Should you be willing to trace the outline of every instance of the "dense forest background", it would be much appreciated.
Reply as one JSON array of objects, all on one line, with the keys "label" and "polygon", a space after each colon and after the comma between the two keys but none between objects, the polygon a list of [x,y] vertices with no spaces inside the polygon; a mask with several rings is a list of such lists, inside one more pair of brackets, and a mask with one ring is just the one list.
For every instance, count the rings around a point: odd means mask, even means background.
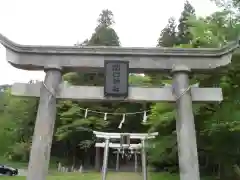
[{"label": "dense forest background", "polygon": [[[52,148],[52,160],[64,161],[66,163],[78,163],[84,159],[85,164],[91,164],[95,153],[94,145],[95,139],[92,134],[91,130],[96,130],[110,132],[148,132],[156,131],[161,134],[151,143],[155,143],[155,148],[150,148],[148,160],[150,165],[159,171],[178,172],[178,167],[177,146],[175,128],[175,113],[173,104],[163,103],[125,103],[121,102],[113,103],[88,103],[73,101],[58,101],[58,111]],[[206,75],[197,74],[192,77],[191,82],[194,83],[198,82],[201,87],[220,87],[223,89],[224,101],[220,103],[202,104],[194,104],[194,110],[200,166],[202,175],[212,175],[224,179],[240,175],[240,169],[238,166],[240,162],[240,69],[240,63],[237,62],[238,56],[233,56],[233,62],[226,69],[225,73]],[[197,17],[194,8],[190,3],[186,1],[180,18],[177,22],[174,18],[170,17],[166,26],[160,33],[160,37],[156,42],[156,47],[175,47],[196,48],[205,47],[209,48],[220,47],[231,41],[235,41],[238,39],[240,30],[240,5],[238,0],[216,0],[215,2],[221,9],[206,17]],[[28,161],[38,104],[38,99],[28,98],[12,97],[10,91],[10,85],[4,85],[0,91],[0,155],[13,161]],[[109,10],[103,10],[99,16],[95,30],[90,38],[81,43],[74,44],[77,46],[89,46],[93,45],[114,46],[121,46],[120,40],[116,31],[111,27],[114,23],[114,14]],[[84,74],[79,72],[72,72],[64,74],[64,80],[73,85],[103,85],[104,75],[95,73]],[[129,78],[131,86],[160,86],[167,82],[171,84],[171,77],[158,74],[146,74],[142,76],[135,74],[131,74]],[[109,114],[106,120],[104,120],[104,114],[96,113],[89,111],[86,119],[84,108],[100,112],[117,113],[128,113],[149,110],[147,114],[148,116],[147,123],[143,123],[143,114],[141,113],[127,116],[123,125],[122,129],[118,129],[122,116],[114,115]]]}]

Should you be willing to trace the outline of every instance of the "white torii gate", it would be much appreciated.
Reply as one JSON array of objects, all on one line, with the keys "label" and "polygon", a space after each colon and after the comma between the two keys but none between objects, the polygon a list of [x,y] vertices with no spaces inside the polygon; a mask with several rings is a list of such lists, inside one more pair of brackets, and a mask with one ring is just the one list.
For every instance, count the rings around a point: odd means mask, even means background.
[{"label": "white torii gate", "polygon": [[[129,140],[132,139],[142,140],[141,141],[141,145],[140,143],[141,151],[142,169],[143,179],[146,180],[147,180],[146,154],[145,147],[146,147],[145,142],[147,139],[151,139],[155,138],[158,134],[158,132],[150,133],[149,134],[145,133],[109,133],[103,132],[93,131],[97,138],[102,138],[106,141],[104,143],[105,145],[104,150],[104,154],[102,170],[102,180],[106,180],[107,171],[109,150],[110,144],[110,140],[113,139],[119,139],[123,136],[128,136]],[[129,144],[120,144],[120,147],[124,148],[128,148],[130,145],[130,141]],[[136,145],[135,147],[137,147]]]},{"label": "white torii gate", "polygon": [[[125,144],[113,143],[109,143],[109,148],[115,149],[117,150],[113,152],[116,153],[117,157],[116,158],[116,171],[119,171],[119,159],[120,149],[128,149],[132,151],[133,149],[134,151],[134,168],[136,173],[137,171],[138,165],[137,150],[140,150],[142,147],[141,143],[137,144],[129,144],[131,145]],[[105,142],[100,142],[102,143],[95,143],[95,147],[98,148],[98,147],[105,148]]]}]

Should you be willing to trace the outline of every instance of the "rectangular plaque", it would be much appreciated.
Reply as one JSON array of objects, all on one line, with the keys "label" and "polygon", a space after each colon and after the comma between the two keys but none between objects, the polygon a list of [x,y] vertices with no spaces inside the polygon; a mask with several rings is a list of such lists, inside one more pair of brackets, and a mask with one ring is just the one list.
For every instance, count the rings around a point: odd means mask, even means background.
[{"label": "rectangular plaque", "polygon": [[124,98],[128,96],[128,90],[129,82],[128,84],[129,66],[129,62],[125,61],[105,61],[104,67],[105,69],[105,78],[104,91],[104,95],[109,97],[124,97]]}]

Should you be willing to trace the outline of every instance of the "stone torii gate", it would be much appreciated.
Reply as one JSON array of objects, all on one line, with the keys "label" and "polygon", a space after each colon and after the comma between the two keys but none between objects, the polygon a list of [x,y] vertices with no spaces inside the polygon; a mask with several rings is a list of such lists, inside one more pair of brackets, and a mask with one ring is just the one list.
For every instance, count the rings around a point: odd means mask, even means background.
[{"label": "stone torii gate", "polygon": [[[222,100],[222,92],[220,88],[194,88],[189,85],[189,73],[206,72],[210,73],[215,68],[226,65],[230,63],[233,51],[238,47],[238,43],[232,43],[222,48],[218,48],[208,49],[204,48],[192,49],[170,48],[134,48],[112,47],[94,47],[88,46],[84,47],[62,46],[42,46],[20,45],[13,42],[0,34],[0,41],[6,49],[6,57],[8,62],[13,66],[20,69],[31,70],[44,70],[46,73],[44,82],[40,84],[13,84],[12,91],[12,95],[23,96],[40,97],[30,156],[27,179],[30,180],[46,180],[48,170],[54,125],[56,116],[56,98],[65,99],[71,99],[85,101],[115,101],[122,100],[126,101],[159,102],[176,102],[176,116],[177,122],[176,126],[179,155],[180,180],[199,180],[199,167],[196,140],[194,120],[192,109],[192,102],[210,102]],[[106,98],[104,95],[104,87],[74,86],[67,87],[62,84],[62,72],[73,71],[89,72],[94,71],[102,71],[107,61],[123,61],[129,63],[129,72],[132,73],[136,72],[141,73],[151,72],[168,73],[172,72],[173,78],[173,88],[151,88],[129,87],[129,92],[127,98]]]}]

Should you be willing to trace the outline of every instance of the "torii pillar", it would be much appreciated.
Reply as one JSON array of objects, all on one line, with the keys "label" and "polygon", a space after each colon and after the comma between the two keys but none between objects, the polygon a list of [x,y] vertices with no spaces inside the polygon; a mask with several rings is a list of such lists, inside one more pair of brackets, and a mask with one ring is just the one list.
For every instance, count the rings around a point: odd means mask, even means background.
[{"label": "torii pillar", "polygon": [[176,96],[177,99],[176,102],[177,109],[176,114],[176,127],[178,147],[178,152],[180,172],[180,180],[200,180],[198,156],[197,147],[195,127],[194,120],[194,116],[192,110],[192,101],[191,94],[188,89],[190,85],[189,81],[189,77],[190,69],[184,66],[178,66],[173,69],[173,85],[174,87],[173,92]]},{"label": "torii pillar", "polygon": [[[215,68],[229,64],[234,50],[239,47],[238,42],[231,43],[225,47],[208,49],[204,48],[191,49],[173,48],[133,48],[111,47],[96,47],[86,46],[82,47],[68,46],[29,46],[16,44],[0,34],[0,41],[6,49],[6,57],[8,62],[16,68],[28,70],[43,70],[47,71],[44,83],[32,84],[25,84],[17,83],[12,86],[12,94],[17,96],[40,97],[40,101],[34,133],[27,178],[29,180],[46,180],[56,112],[56,98],[86,101],[117,101],[121,100],[135,102],[172,102],[176,103],[177,112],[176,116],[177,126],[177,139],[178,139],[180,178],[182,180],[200,180],[194,121],[192,109],[192,102],[207,102],[222,101],[222,93],[221,88],[189,88],[189,72],[194,73],[211,73]],[[124,61],[129,63],[129,73],[145,73],[150,72],[169,73],[173,73],[173,85],[174,89],[168,88],[151,88],[129,87],[128,97],[124,99],[114,98],[104,98],[104,87],[77,86],[66,87],[60,84],[61,70],[72,72],[78,70],[82,72],[103,71],[105,61]]]},{"label": "torii pillar", "polygon": [[95,156],[95,170],[98,171],[100,170],[100,148],[98,147],[96,147],[95,150],[96,151]]},{"label": "torii pillar", "polygon": [[61,84],[62,77],[61,72],[61,68],[51,67],[46,67],[45,70],[46,73],[44,82],[42,85],[40,92],[40,101],[38,109],[33,138],[32,145],[28,167],[28,171],[27,178],[29,180],[41,180],[45,179],[48,173],[48,169],[50,158],[50,154],[54,129],[55,122],[56,116],[56,96],[58,89],[60,82]]}]

